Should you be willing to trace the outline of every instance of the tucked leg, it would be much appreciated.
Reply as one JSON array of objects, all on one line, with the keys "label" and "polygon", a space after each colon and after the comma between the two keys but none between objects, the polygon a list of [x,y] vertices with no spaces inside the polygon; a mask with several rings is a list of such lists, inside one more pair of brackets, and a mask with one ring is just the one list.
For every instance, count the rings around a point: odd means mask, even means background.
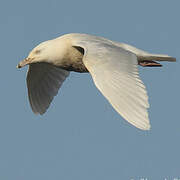
[{"label": "tucked leg", "polygon": [[146,61],[140,61],[139,60],[138,65],[145,67],[161,67],[162,65],[161,64],[154,61],[148,61],[144,60]]}]

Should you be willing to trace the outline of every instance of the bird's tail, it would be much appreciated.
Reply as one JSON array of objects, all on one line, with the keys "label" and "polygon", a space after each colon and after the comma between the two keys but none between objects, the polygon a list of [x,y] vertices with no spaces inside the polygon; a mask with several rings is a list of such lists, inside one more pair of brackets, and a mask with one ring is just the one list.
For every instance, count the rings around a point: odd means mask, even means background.
[{"label": "bird's tail", "polygon": [[[162,54],[147,54],[149,53],[145,54],[140,56],[138,56],[138,64],[144,67],[159,67],[163,66],[159,63],[155,62],[155,61],[164,61],[175,62],[176,60],[176,58],[166,55]],[[152,60],[156,60],[154,61]]]},{"label": "bird's tail", "polygon": [[156,61],[164,61],[175,62],[176,60],[176,58],[163,54],[152,54],[142,50],[130,45],[123,43],[115,43],[119,46],[125,49],[126,50],[127,50],[134,53],[135,54],[136,54],[138,60],[138,64],[144,66],[163,66],[159,63],[155,62]]},{"label": "bird's tail", "polygon": [[119,46],[125,49],[126,50],[127,50],[134,53],[137,56],[138,60],[148,60],[146,61],[150,60],[149,61],[153,60],[160,61],[166,61],[175,62],[176,60],[176,58],[163,54],[152,54],[142,50],[130,45],[123,43],[115,43]]},{"label": "bird's tail", "polygon": [[141,61],[145,60],[148,61],[148,60],[151,61],[153,60],[158,61],[164,61],[175,62],[176,60],[176,58],[163,54],[152,54],[148,53],[141,56],[141,55],[138,56],[138,60]]}]

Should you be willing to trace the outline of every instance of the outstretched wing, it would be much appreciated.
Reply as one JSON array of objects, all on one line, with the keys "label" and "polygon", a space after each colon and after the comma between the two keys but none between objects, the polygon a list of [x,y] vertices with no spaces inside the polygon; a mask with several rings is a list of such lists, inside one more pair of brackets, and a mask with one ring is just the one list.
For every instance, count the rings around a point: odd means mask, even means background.
[{"label": "outstretched wing", "polygon": [[75,39],[73,43],[74,46],[79,46],[85,50],[83,61],[86,67],[89,71],[93,79],[96,86],[100,91],[107,99],[117,112],[129,122],[138,128],[145,130],[151,129],[150,128],[147,109],[149,106],[148,102],[148,98],[145,87],[143,83],[140,79],[137,66],[138,64],[136,55],[117,46],[110,42],[104,39],[100,39],[93,36],[85,37]]},{"label": "outstretched wing", "polygon": [[29,100],[31,107],[33,112],[37,114],[41,114],[45,113],[49,106],[55,95],[57,95],[58,91],[61,86],[63,82],[69,74],[69,72],[47,63],[35,63],[29,65],[29,68],[27,76],[27,84]]}]

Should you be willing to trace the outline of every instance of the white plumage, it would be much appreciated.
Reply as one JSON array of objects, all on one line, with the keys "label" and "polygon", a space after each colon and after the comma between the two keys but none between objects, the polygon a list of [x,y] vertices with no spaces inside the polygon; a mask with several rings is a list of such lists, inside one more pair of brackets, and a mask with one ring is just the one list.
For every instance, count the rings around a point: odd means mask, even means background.
[{"label": "white plumage", "polygon": [[34,113],[41,114],[45,113],[53,98],[57,93],[63,82],[69,74],[69,71],[84,72],[90,72],[96,86],[107,99],[117,112],[123,116],[128,122],[141,129],[146,130],[150,129],[150,126],[147,109],[149,108],[148,98],[145,87],[138,74],[138,64],[145,66],[159,66],[161,65],[151,60],[164,61],[175,61],[175,58],[165,55],[151,54],[126,44],[116,42],[103,38],[85,34],[68,34],[52,40],[48,41],[42,43],[32,50],[32,51],[26,59],[19,63],[18,68],[28,64],[30,65],[27,77],[27,85],[30,104]]}]

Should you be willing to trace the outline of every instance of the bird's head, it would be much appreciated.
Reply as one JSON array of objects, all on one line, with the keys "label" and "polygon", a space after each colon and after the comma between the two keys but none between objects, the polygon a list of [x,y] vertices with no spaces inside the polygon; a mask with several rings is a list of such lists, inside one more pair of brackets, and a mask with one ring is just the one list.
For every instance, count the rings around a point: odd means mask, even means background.
[{"label": "bird's head", "polygon": [[27,65],[34,63],[44,62],[49,63],[53,63],[57,61],[55,60],[60,60],[64,54],[64,48],[60,45],[61,41],[57,42],[59,41],[53,40],[51,40],[40,43],[38,46],[37,46],[29,53],[28,57],[18,63],[17,68],[21,68]]}]

